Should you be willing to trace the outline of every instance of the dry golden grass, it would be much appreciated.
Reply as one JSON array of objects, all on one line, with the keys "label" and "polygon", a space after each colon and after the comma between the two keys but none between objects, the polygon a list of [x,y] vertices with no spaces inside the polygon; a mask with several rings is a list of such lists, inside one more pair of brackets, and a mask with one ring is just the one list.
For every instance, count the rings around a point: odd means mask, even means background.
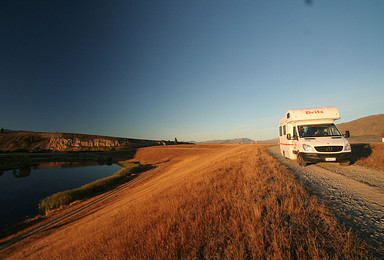
[{"label": "dry golden grass", "polygon": [[356,162],[359,165],[371,167],[379,169],[384,170],[384,143],[370,143],[369,145],[372,151],[372,153],[367,157],[361,159]]},{"label": "dry golden grass", "polygon": [[367,258],[366,248],[354,239],[353,235],[340,227],[334,216],[301,186],[293,177],[291,173],[266,152],[263,146],[251,145],[199,145],[195,146],[155,147],[140,149],[134,160],[160,164],[153,172],[152,177],[119,195],[94,213],[83,218],[33,239],[25,241],[15,248],[8,249],[5,256],[11,258],[54,259],[138,259],[149,258],[159,259],[178,258],[193,259],[208,258],[229,259],[256,258],[282,259],[303,258]]}]

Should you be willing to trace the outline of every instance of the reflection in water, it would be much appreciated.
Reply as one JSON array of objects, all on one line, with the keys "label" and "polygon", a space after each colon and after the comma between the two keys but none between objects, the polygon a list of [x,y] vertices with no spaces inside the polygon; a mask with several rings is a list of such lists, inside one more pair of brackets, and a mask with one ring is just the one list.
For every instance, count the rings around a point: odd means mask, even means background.
[{"label": "reflection in water", "polygon": [[[89,161],[85,162],[42,162],[32,167],[27,166],[22,168],[18,169],[11,170],[14,178],[22,178],[30,176],[32,169],[36,170],[40,169],[67,168],[75,168],[89,166],[108,165],[108,166],[112,165],[112,162],[107,161],[103,161],[102,163],[99,161]],[[7,171],[0,170],[0,177]]]},{"label": "reflection in water", "polygon": [[13,176],[16,178],[21,178],[28,177],[30,175],[31,171],[31,167],[24,167],[22,168],[17,170],[13,170]]},{"label": "reflection in water", "polygon": [[50,168],[65,168],[76,167],[89,166],[93,166],[98,165],[98,162],[43,162],[37,165],[37,169]]}]

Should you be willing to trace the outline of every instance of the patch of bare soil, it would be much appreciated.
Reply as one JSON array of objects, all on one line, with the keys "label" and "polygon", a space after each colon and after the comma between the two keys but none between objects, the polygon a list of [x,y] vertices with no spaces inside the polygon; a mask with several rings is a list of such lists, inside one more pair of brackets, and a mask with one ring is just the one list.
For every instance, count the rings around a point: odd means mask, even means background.
[{"label": "patch of bare soil", "polygon": [[280,153],[279,146],[273,146],[267,149],[277,159],[294,173],[296,177],[304,181],[316,195],[323,199],[334,212],[337,217],[345,226],[349,228],[364,241],[375,249],[379,258],[384,257],[384,172],[380,170],[368,168],[356,165],[344,166],[334,163],[323,163],[313,164],[306,167],[299,166],[295,160],[290,160],[283,157]]}]

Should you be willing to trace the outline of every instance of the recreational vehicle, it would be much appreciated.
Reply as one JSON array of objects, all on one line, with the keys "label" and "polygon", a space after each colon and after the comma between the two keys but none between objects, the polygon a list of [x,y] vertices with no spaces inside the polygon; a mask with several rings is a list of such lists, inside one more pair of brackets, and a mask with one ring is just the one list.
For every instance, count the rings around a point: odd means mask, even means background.
[{"label": "recreational vehicle", "polygon": [[279,121],[279,141],[281,154],[285,157],[291,159],[296,159],[301,166],[305,166],[309,163],[324,162],[338,162],[342,165],[349,165],[352,155],[351,145],[345,138],[350,137],[349,130],[342,135],[333,122],[341,117],[336,107],[322,107],[320,108],[298,109],[288,110],[284,118]]}]

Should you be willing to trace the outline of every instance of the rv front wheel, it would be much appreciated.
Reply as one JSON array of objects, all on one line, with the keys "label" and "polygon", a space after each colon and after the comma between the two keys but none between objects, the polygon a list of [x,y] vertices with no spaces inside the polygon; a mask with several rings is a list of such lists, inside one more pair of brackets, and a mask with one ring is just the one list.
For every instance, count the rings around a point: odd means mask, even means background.
[{"label": "rv front wheel", "polygon": [[297,159],[298,164],[301,166],[305,167],[307,164],[307,163],[303,158],[301,154],[298,154]]}]

